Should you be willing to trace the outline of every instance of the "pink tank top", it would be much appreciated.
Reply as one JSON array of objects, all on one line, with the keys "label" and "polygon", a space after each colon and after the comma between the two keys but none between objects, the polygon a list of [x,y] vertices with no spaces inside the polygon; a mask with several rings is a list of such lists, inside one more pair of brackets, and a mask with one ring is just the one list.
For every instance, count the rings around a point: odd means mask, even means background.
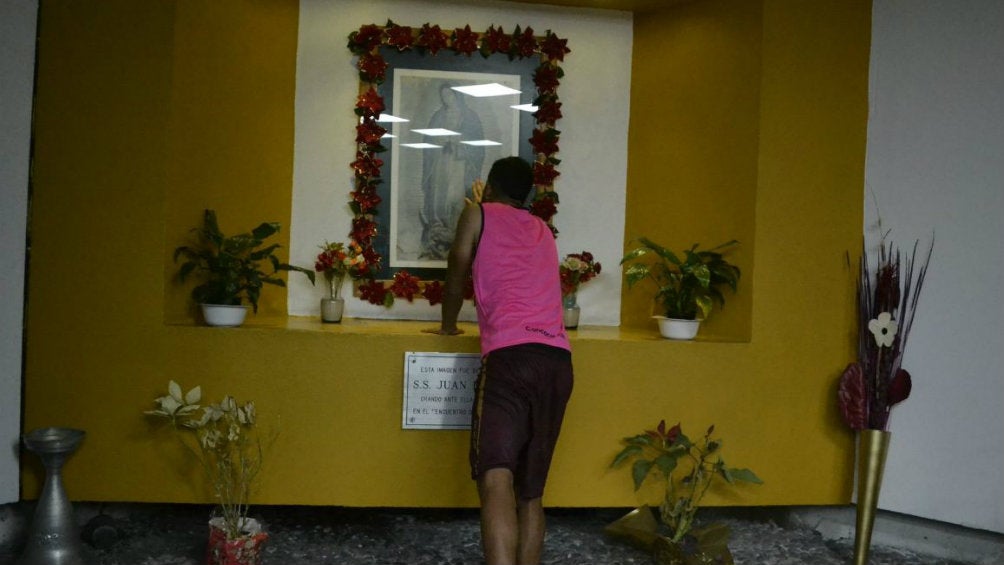
[{"label": "pink tank top", "polygon": [[495,202],[481,203],[483,225],[472,268],[482,356],[498,348],[527,343],[538,343],[571,350],[563,322],[557,248],[551,231],[543,221],[526,210]]}]

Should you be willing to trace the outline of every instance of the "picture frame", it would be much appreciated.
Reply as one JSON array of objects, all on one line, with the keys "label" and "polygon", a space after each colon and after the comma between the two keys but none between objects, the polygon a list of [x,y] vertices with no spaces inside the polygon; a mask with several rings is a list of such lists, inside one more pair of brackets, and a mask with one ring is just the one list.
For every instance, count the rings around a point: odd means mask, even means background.
[{"label": "picture frame", "polygon": [[[428,234],[417,232],[419,224],[426,233],[430,222],[416,224],[413,215],[418,206],[415,186],[405,187],[401,183],[414,182],[415,171],[407,172],[408,164],[399,170],[395,182],[395,157],[403,162],[407,154],[387,148],[385,134],[395,135],[395,127],[384,119],[396,107],[395,94],[407,98],[395,85],[398,69],[423,70],[445,82],[450,73],[494,75],[520,75],[520,104],[517,153],[533,165],[534,189],[526,207],[546,222],[558,236],[550,220],[557,211],[558,200],[553,181],[559,176],[557,155],[560,132],[554,127],[561,114],[557,91],[563,72],[559,64],[568,50],[565,41],[549,30],[542,36],[535,35],[532,28],[516,26],[512,34],[493,24],[483,33],[471,31],[470,26],[445,30],[428,22],[418,29],[388,21],[386,25],[366,24],[350,34],[348,47],[355,55],[361,83],[354,110],[360,121],[356,128],[357,153],[351,165],[356,175],[349,201],[353,216],[350,238],[362,247],[368,263],[378,266],[367,280],[356,282],[357,296],[371,303],[392,306],[396,297],[411,301],[419,295],[434,305],[442,300],[445,259],[440,251],[430,254]],[[447,219],[440,228],[452,236],[453,227]],[[418,246],[397,246],[416,237],[420,239]],[[432,87],[426,84],[418,89],[427,92]],[[482,163],[482,176],[488,174]],[[446,242],[436,244],[440,250]]]}]

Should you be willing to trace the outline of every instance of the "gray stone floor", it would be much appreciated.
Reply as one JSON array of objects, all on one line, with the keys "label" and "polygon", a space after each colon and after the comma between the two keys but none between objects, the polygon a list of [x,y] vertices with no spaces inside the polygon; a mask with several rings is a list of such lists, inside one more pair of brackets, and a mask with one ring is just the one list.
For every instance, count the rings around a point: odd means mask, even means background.
[{"label": "gray stone floor", "polygon": [[[264,521],[270,534],[264,558],[266,565],[481,564],[477,511],[469,509],[352,509],[332,507],[270,507],[255,507],[251,514]],[[98,548],[85,544],[85,557],[90,565],[195,565],[203,562],[208,506],[131,504],[102,506],[93,505],[77,510],[77,517],[85,526],[99,514],[113,525],[109,546]],[[733,530],[730,545],[736,564],[805,565],[840,565],[852,563],[851,540],[826,541],[819,533],[805,526],[787,525],[782,511],[775,509],[703,509],[703,521],[724,521]],[[648,554],[604,535],[602,527],[625,514],[630,509],[550,509],[543,564],[594,565],[651,564]],[[871,565],[973,565],[875,545],[872,550]],[[20,552],[22,533],[0,544],[0,564],[12,563]],[[25,527],[31,512],[30,504],[8,505],[7,517]]]}]

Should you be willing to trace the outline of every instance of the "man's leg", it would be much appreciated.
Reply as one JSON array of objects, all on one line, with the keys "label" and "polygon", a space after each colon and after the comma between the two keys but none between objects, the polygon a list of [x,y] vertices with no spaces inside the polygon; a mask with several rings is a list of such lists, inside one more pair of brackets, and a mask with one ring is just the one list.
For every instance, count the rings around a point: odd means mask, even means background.
[{"label": "man's leg", "polygon": [[478,481],[478,488],[481,505],[481,527],[483,551],[487,565],[522,565],[522,562],[516,562],[519,531],[515,497],[513,489],[513,475],[509,469],[495,468],[484,472]]},{"label": "man's leg", "polygon": [[537,565],[540,561],[544,539],[545,527],[545,517],[542,505],[542,499],[538,497],[530,500],[519,500],[517,507],[519,531],[518,548],[518,565]]}]

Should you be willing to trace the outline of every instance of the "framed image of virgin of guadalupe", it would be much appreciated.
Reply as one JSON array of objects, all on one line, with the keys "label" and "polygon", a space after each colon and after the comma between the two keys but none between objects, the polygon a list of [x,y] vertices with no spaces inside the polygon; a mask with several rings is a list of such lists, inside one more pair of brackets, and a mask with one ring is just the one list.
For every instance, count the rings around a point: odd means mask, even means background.
[{"label": "framed image of virgin of guadalupe", "polygon": [[[475,180],[485,180],[492,163],[499,158],[517,155],[531,162],[535,157],[529,139],[534,130],[534,120],[530,106],[537,94],[533,82],[533,73],[539,62],[532,59],[512,60],[502,57],[460,56],[442,53],[435,56],[417,51],[398,52],[390,50],[384,54],[388,64],[385,82],[380,86],[386,108],[380,123],[390,134],[382,140],[388,150],[382,153],[381,176],[387,180],[378,187],[378,193],[390,214],[377,216],[378,234],[372,245],[385,259],[376,278],[390,280],[402,268],[424,280],[441,280],[458,219]],[[512,92],[484,96],[459,90],[486,85],[499,85]]]},{"label": "framed image of virgin of guadalupe", "polygon": [[[499,158],[519,154],[520,111],[512,107],[520,105],[521,79],[519,75],[409,69],[394,69],[393,116],[409,120],[392,122],[390,192],[389,266],[393,268],[444,268],[458,219],[475,181],[485,179],[492,163]],[[475,95],[486,85],[500,86],[497,93],[487,96]]]},{"label": "framed image of virgin of guadalupe", "polygon": [[[563,117],[557,91],[564,73],[560,65],[569,51],[567,41],[549,30],[539,36],[529,27],[515,26],[510,33],[494,23],[481,33],[468,27],[447,29],[426,22],[418,29],[388,21],[385,27],[370,23],[349,34],[348,47],[357,58],[361,89],[354,110],[358,117],[355,160],[350,164],[355,173],[349,204],[353,215],[350,238],[360,246],[368,268],[357,288],[360,298],[373,304],[392,305],[396,296],[411,301],[418,294],[434,305],[442,301],[444,271],[457,220],[475,179],[484,179],[494,160],[515,154],[532,163],[534,189],[526,203],[531,212],[549,224],[557,209],[558,148],[560,135],[555,123]],[[488,95],[479,89],[489,86],[500,90]]]}]

